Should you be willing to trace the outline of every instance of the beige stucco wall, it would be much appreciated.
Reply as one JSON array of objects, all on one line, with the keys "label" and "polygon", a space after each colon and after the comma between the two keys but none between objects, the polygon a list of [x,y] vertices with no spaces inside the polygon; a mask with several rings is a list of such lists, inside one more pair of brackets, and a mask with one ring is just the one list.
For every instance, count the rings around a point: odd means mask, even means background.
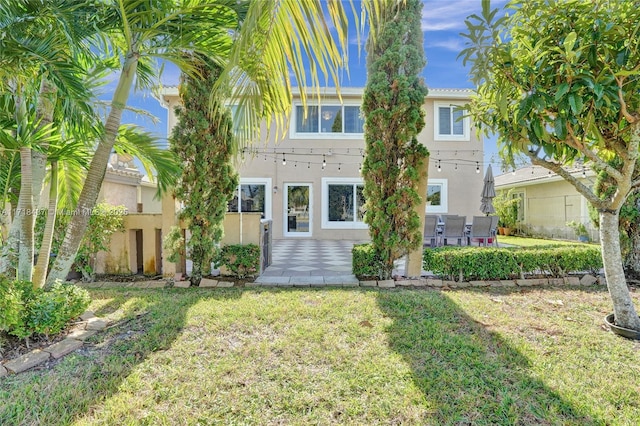
[{"label": "beige stucco wall", "polygon": [[563,180],[553,180],[555,181],[544,182],[528,185],[513,186],[513,193],[523,193],[525,208],[524,222],[532,233],[557,238],[576,239],[575,232],[566,226],[567,222],[574,221],[584,223],[590,232],[591,240],[598,240],[598,232],[591,224],[588,213],[588,206],[585,198],[580,195],[571,184]]},{"label": "beige stucco wall", "polygon": [[[273,238],[285,238],[285,188],[287,184],[311,184],[311,236],[300,238],[330,239],[369,240],[368,229],[332,229],[330,225],[323,227],[322,218],[323,178],[350,179],[361,179],[359,170],[365,145],[363,136],[349,137],[337,137],[333,135],[294,135],[293,126],[281,141],[271,137],[257,143],[251,148],[253,152],[244,154],[244,162],[238,165],[239,176],[244,179],[258,178],[271,178],[270,186],[267,190],[271,199],[271,209],[266,216],[273,221]],[[440,102],[461,103],[468,99],[468,92],[460,90],[440,90],[434,89],[425,101],[426,125],[418,139],[431,151],[429,178],[446,182],[448,199],[447,208],[437,213],[465,215],[469,217],[482,214],[479,210],[484,170],[476,174],[476,164],[482,169],[483,153],[483,141],[476,136],[473,126],[469,132],[469,141],[436,141],[434,135],[434,101]],[[174,108],[179,102],[176,90],[169,90],[163,98],[168,111],[168,127],[169,134],[176,122]],[[346,89],[341,93],[344,105],[360,105],[363,89]],[[325,96],[320,103],[339,104],[338,100],[334,93]],[[441,173],[434,166],[439,159],[443,164]],[[322,169],[322,153],[327,163],[326,169]],[[282,165],[283,153],[288,164]],[[309,100],[309,104],[316,105],[316,101]],[[294,105],[299,102],[294,97]]]},{"label": "beige stucco wall", "polygon": [[155,184],[143,182],[141,183],[139,191],[140,191],[141,200],[140,200],[143,206],[143,213],[162,213],[162,200],[155,198],[157,190]]},{"label": "beige stucco wall", "polygon": [[261,216],[259,213],[226,213],[223,224],[225,233],[221,243],[224,245],[241,244],[254,244],[259,245],[260,241],[261,223],[260,224]]},{"label": "beige stucco wall", "polygon": [[111,205],[120,206],[118,205],[123,205],[127,208],[129,212],[137,212],[137,185],[131,184],[127,184],[116,182],[111,182],[105,179],[103,183],[99,197],[99,199]]},{"label": "beige stucco wall", "polygon": [[116,233],[112,237],[110,248],[109,252],[102,252],[98,254],[96,269],[96,273],[105,273],[124,274],[137,272],[137,260],[136,254],[137,248],[135,230],[142,230],[143,273],[151,275],[155,274],[157,270],[156,265],[156,231],[162,228],[162,214],[141,214],[131,213],[124,217],[124,223],[125,231]]}]

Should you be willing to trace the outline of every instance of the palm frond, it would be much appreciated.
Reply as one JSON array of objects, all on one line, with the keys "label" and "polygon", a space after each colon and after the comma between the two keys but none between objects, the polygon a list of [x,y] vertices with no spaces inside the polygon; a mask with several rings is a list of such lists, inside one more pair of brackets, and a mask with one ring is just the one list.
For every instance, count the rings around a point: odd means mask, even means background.
[{"label": "palm frond", "polygon": [[169,150],[162,146],[158,138],[139,127],[134,125],[122,125],[114,146],[114,150],[118,153],[131,155],[139,159],[146,173],[152,181],[156,180],[158,187],[158,195],[162,194],[175,184],[181,173],[181,168],[175,155]]}]

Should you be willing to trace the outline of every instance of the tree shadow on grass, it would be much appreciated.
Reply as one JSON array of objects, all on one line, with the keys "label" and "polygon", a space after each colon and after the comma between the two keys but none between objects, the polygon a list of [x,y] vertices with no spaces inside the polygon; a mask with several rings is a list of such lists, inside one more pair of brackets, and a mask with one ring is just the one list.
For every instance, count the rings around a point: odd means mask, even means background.
[{"label": "tree shadow on grass", "polygon": [[485,329],[471,318],[454,302],[443,293],[434,291],[413,292],[409,298],[405,291],[393,292],[380,292],[378,298],[379,307],[394,322],[387,331],[391,349],[402,355],[412,370],[414,382],[435,409],[431,417],[424,421],[430,424],[526,424],[603,424],[588,413],[579,411],[539,380],[532,377],[527,373],[529,362],[520,352],[510,346],[498,335]]},{"label": "tree shadow on grass", "polygon": [[106,290],[90,290],[92,298],[99,306],[95,313],[99,316],[106,316],[118,311],[118,319],[105,330],[88,339],[83,348],[63,358],[52,368],[37,368],[18,375],[4,377],[0,382],[0,425],[67,425],[87,414],[118,391],[120,385],[140,363],[144,362],[153,353],[169,349],[184,329],[189,309],[194,305],[204,300],[229,300],[241,298],[242,289],[230,289],[211,291],[195,289],[146,290],[140,289],[118,288]]}]

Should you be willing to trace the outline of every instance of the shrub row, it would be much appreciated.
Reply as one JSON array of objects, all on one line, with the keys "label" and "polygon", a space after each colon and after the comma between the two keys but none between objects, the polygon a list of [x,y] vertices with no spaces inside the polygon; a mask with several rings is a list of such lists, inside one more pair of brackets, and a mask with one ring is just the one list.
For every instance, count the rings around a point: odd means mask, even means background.
[{"label": "shrub row", "polygon": [[225,266],[233,276],[241,279],[246,277],[258,275],[260,268],[260,248],[255,244],[239,245],[236,244],[232,245],[227,245],[222,248],[215,262],[218,266]]},{"label": "shrub row", "polygon": [[0,276],[0,330],[20,338],[27,338],[35,334],[54,335],[62,331],[69,321],[81,315],[89,305],[90,299],[88,292],[81,288],[72,285],[57,283],[47,290],[33,288],[33,284],[25,281],[10,281]]},{"label": "shrub row", "polygon": [[445,279],[462,281],[477,280],[493,280],[523,278],[528,275],[545,275],[557,277],[561,277],[567,274],[584,271],[595,273],[602,268],[602,260],[599,246],[589,245],[550,245],[527,248],[495,248],[459,247],[442,247],[431,249],[425,249],[423,257],[423,269],[431,272]]},{"label": "shrub row", "polygon": [[375,278],[380,276],[381,269],[380,266],[380,261],[376,257],[372,245],[368,243],[363,244],[358,244],[353,246],[352,253],[352,273],[357,277],[361,279],[364,278]]}]

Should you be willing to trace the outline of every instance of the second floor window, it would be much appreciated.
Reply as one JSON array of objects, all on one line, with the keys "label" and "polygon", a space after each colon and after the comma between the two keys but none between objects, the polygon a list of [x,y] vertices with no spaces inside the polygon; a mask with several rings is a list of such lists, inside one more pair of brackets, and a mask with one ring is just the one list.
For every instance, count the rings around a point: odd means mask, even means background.
[{"label": "second floor window", "polygon": [[307,106],[305,116],[305,108],[302,106],[296,106],[295,132],[299,134],[301,133],[308,134],[330,133],[337,134],[360,134],[364,133],[363,127],[364,121],[361,115],[359,106],[341,105],[323,105],[321,106]]},{"label": "second floor window", "polygon": [[469,140],[469,119],[464,117],[465,113],[458,105],[442,104],[436,104],[435,131],[435,140]]}]

